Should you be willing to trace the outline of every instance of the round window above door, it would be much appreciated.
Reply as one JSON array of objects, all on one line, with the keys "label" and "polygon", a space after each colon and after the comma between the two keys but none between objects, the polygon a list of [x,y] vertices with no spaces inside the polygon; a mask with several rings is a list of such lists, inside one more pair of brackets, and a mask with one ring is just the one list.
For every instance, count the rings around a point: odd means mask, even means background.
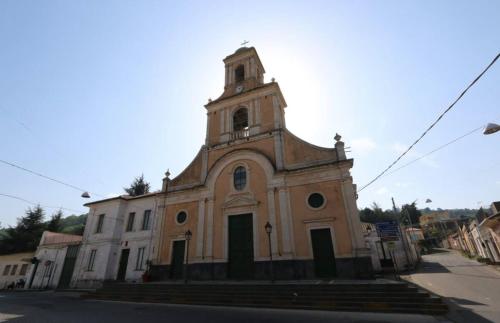
[{"label": "round window above door", "polygon": [[176,220],[177,224],[184,224],[186,222],[187,218],[187,213],[184,211],[180,211],[176,216]]},{"label": "round window above door", "polygon": [[308,198],[307,199],[307,203],[310,208],[314,209],[318,209],[322,208],[325,204],[325,197],[320,193],[315,192],[315,193],[310,194]]}]

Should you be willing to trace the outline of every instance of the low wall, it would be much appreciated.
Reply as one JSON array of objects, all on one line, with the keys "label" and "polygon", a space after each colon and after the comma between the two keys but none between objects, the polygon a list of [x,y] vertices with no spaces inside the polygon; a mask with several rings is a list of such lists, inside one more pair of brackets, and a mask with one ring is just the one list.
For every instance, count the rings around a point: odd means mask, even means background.
[{"label": "low wall", "polygon": [[[315,276],[314,264],[314,260],[279,260],[272,263],[275,280],[302,280],[321,279]],[[336,258],[336,276],[330,278],[347,279],[369,279],[373,278],[372,262],[370,257],[360,257],[356,258]],[[224,262],[214,262],[212,263],[197,263],[189,264],[186,272],[190,280],[223,280],[230,279],[228,273],[228,263]],[[254,262],[252,276],[248,280],[271,280],[271,265],[269,261]],[[157,281],[171,280],[169,265],[151,265],[151,279]]]}]

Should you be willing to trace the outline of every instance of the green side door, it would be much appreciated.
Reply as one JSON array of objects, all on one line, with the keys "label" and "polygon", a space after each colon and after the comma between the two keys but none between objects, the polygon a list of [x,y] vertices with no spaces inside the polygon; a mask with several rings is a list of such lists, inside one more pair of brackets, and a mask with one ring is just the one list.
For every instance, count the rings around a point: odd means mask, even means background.
[{"label": "green side door", "polygon": [[313,253],[314,260],[315,272],[316,277],[321,278],[331,278],[336,276],[336,267],[335,258],[332,240],[331,233],[329,228],[324,228],[318,229],[311,230],[311,237]]}]

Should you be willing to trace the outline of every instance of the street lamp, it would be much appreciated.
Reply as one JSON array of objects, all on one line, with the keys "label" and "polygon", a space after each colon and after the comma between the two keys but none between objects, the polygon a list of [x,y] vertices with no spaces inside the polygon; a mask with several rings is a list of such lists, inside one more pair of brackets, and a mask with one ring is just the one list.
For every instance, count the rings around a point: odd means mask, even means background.
[{"label": "street lamp", "polygon": [[40,259],[38,259],[35,255],[30,261],[34,266],[34,268],[32,272],[28,286],[28,288],[29,290],[32,286],[33,281],[35,277],[36,272],[38,267],[39,262],[40,264]]},{"label": "street lamp", "polygon": [[185,284],[187,284],[188,280],[188,276],[189,270],[188,272],[189,258],[189,241],[191,240],[192,234],[190,230],[187,230],[185,233],[186,247],[186,252],[185,271]]},{"label": "street lamp", "polygon": [[269,255],[270,259],[270,270],[271,282],[274,283],[274,272],[273,267],[272,248],[271,236],[272,230],[272,226],[268,221],[265,225],[265,230],[268,236]]},{"label": "street lamp", "polygon": [[485,135],[489,135],[494,133],[500,131],[500,125],[493,123],[488,123],[485,127],[483,131],[484,136]]},{"label": "street lamp", "polygon": [[81,196],[83,198],[90,198],[90,196],[89,192],[86,191],[82,193]]}]

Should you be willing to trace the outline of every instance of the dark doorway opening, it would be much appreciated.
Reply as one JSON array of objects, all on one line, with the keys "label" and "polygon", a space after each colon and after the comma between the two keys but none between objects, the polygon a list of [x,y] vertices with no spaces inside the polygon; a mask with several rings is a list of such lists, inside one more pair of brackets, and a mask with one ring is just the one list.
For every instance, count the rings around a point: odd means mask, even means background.
[{"label": "dark doorway opening", "polygon": [[243,215],[229,216],[228,219],[228,267],[228,277],[231,279],[235,279],[239,280],[244,279],[252,279],[254,275],[254,262],[253,239],[253,223],[252,214],[245,214]]},{"label": "dark doorway opening", "polygon": [[124,281],[126,276],[126,272],[127,268],[130,249],[122,249],[120,258],[118,271],[117,278],[118,281]]},{"label": "dark doorway opening", "polygon": [[59,289],[69,288],[75,265],[79,249],[79,245],[68,246],[63,266],[58,286]]},{"label": "dark doorway opening", "polygon": [[174,241],[173,243],[171,263],[170,272],[170,279],[183,279],[183,274],[185,254],[185,240],[180,240],[178,241]]},{"label": "dark doorway opening", "polygon": [[316,277],[323,278],[330,278],[336,276],[336,266],[332,240],[330,228],[324,228],[322,229],[315,229],[311,230],[311,237],[314,261],[315,273]]}]

